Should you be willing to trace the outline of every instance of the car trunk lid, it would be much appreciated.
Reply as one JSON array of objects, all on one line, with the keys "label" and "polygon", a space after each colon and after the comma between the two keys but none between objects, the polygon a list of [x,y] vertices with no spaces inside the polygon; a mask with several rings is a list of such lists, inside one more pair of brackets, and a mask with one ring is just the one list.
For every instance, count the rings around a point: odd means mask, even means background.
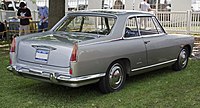
[{"label": "car trunk lid", "polygon": [[69,67],[70,65],[70,59],[73,48],[74,43],[90,39],[95,39],[91,37],[89,38],[82,35],[69,34],[55,33],[53,34],[46,35],[44,36],[36,37],[32,37],[24,40],[19,43],[18,55],[18,59],[27,62],[34,63],[40,65],[40,64],[53,66],[60,67]]}]

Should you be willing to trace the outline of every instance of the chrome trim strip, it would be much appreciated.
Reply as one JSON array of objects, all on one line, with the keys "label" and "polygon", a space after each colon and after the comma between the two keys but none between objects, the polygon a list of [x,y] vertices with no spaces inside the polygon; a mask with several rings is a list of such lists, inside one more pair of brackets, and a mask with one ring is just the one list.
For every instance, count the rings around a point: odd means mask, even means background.
[{"label": "chrome trim strip", "polygon": [[98,78],[102,77],[106,75],[106,73],[102,73],[90,75],[77,77],[73,77],[70,75],[65,74],[67,75],[65,75],[53,72],[52,73],[50,72],[44,72],[37,70],[25,68],[16,66],[8,66],[7,69],[12,72],[16,74],[23,73],[36,76],[45,77],[43,78],[48,78],[53,82],[58,82],[58,80],[70,82],[76,82],[89,80]]},{"label": "chrome trim strip", "polygon": [[[134,38],[138,39],[136,38],[141,38],[140,31],[138,26],[137,15],[131,15],[127,17],[124,25],[124,28],[122,36],[123,39],[136,39]],[[126,25],[129,19],[130,18],[135,18],[136,22],[137,30],[139,34],[138,36],[130,37],[124,37],[125,33],[125,31]]]},{"label": "chrome trim strip", "polygon": [[113,39],[107,40],[96,42],[86,44],[80,45],[78,46],[85,46],[89,45],[98,44],[110,42],[120,40],[122,40],[122,38],[117,38]]},{"label": "chrome trim strip", "polygon": [[64,76],[62,76],[62,75],[56,78],[56,79],[64,81],[76,82],[88,80],[102,77],[106,75],[106,73],[99,73],[101,74],[97,74],[84,76],[71,78]]},{"label": "chrome trim strip", "polygon": [[156,64],[144,67],[133,69],[131,70],[132,72],[145,69],[157,66],[169,63],[176,61],[178,59],[175,59],[168,61]]},{"label": "chrome trim strip", "polygon": [[137,39],[141,39],[143,37],[137,36],[133,37],[123,37],[124,40],[128,40]]},{"label": "chrome trim strip", "polygon": [[161,34],[157,34],[145,35],[141,35],[142,38],[154,37],[158,37],[162,35],[165,35],[167,33],[159,33]]}]

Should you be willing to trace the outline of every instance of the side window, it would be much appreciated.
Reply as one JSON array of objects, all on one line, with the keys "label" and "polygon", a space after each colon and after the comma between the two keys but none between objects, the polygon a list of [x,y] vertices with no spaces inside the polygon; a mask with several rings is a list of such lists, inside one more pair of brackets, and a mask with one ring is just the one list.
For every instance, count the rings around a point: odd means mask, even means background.
[{"label": "side window", "polygon": [[[72,32],[76,32],[80,31],[81,21],[85,18],[83,16],[80,16],[76,17],[69,17],[67,21],[65,22],[69,25],[67,26],[66,27],[66,31],[69,32],[69,31]],[[70,20],[69,21],[69,19],[70,19]]]},{"label": "side window", "polygon": [[142,35],[146,35],[159,34],[159,33],[156,27],[153,19],[151,18],[153,17],[137,17],[138,23],[139,21],[139,26],[140,34]]},{"label": "side window", "polygon": [[131,17],[133,18],[129,18],[126,23],[125,32],[124,38],[125,37],[134,37],[139,35],[137,23],[137,21],[135,17]]},{"label": "side window", "polygon": [[164,33],[164,32],[160,25],[159,26],[159,22],[155,19],[157,18],[153,17],[153,20],[157,29],[159,33]]}]

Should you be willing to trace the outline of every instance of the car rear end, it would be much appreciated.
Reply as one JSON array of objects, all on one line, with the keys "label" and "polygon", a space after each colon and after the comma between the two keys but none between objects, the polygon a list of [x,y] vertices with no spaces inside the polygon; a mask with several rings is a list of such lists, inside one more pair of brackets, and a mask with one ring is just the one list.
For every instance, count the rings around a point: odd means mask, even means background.
[{"label": "car rear end", "polygon": [[14,73],[21,76],[48,82],[59,84],[72,87],[76,87],[99,81],[97,80],[95,76],[88,75],[86,76],[75,76],[73,72],[74,69],[77,62],[78,44],[74,41],[69,41],[68,39],[61,37],[53,35],[46,35],[48,36],[34,37],[33,37],[25,39],[18,38],[18,37],[13,39],[10,50],[10,65],[7,69]]},{"label": "car rear end", "polygon": [[40,80],[68,86],[72,87],[76,87],[97,82],[98,82],[101,77],[105,76],[105,71],[100,71],[96,69],[95,71],[90,69],[90,65],[85,66],[84,64],[88,63],[92,64],[93,63],[85,58],[84,57],[85,61],[80,61],[84,59],[78,55],[89,53],[87,47],[83,48],[85,43],[87,45],[93,45],[90,43],[96,43],[100,40],[107,40],[106,37],[112,38],[108,36],[112,31],[114,27],[117,17],[116,15],[110,15],[110,12],[105,13],[101,11],[96,11],[92,12],[90,11],[88,12],[80,12],[68,13],[67,16],[62,19],[49,31],[47,32],[29,35],[15,38],[12,43],[11,47],[10,56],[10,66],[7,68],[11,71],[17,74],[22,76]]}]

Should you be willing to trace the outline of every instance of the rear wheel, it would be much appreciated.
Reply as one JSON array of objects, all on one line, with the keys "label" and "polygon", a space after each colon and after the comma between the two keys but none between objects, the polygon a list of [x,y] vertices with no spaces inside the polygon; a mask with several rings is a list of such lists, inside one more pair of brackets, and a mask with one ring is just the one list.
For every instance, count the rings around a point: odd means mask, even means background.
[{"label": "rear wheel", "polygon": [[181,51],[178,57],[176,62],[172,65],[173,70],[178,71],[179,71],[187,67],[189,56],[189,52],[188,48],[184,47]]},{"label": "rear wheel", "polygon": [[101,79],[99,83],[99,86],[100,90],[104,93],[108,93],[120,90],[121,89],[122,89],[125,83],[126,77],[126,73],[123,65],[119,62],[114,62],[116,63],[112,63],[108,69],[106,73],[106,76],[102,78]]}]

